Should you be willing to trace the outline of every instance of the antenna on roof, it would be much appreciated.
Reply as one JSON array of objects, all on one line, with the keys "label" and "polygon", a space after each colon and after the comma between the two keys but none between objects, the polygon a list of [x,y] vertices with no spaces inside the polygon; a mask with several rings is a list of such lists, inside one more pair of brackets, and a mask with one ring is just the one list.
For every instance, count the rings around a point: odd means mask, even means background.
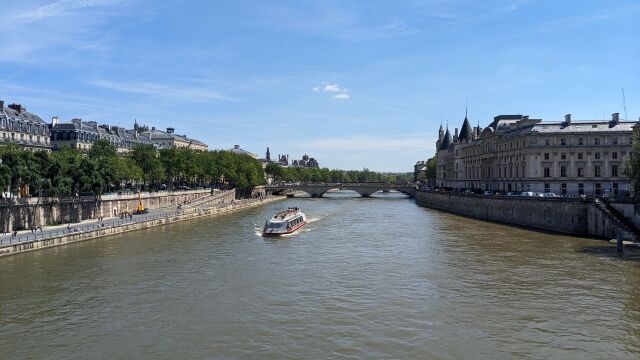
[{"label": "antenna on roof", "polygon": [[625,122],[627,119],[627,110],[625,97],[624,88],[621,88],[622,94],[623,105],[624,113],[625,117],[624,118]]}]

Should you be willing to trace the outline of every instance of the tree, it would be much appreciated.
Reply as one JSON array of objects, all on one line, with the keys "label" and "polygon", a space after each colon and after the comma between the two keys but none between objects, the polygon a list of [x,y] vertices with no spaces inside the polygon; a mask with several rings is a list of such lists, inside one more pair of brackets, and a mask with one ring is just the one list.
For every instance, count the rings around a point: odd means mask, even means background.
[{"label": "tree", "polygon": [[427,160],[426,167],[426,177],[429,184],[434,185],[435,185],[436,181],[437,167],[437,157],[435,156]]},{"label": "tree", "polygon": [[636,202],[640,195],[640,137],[637,131],[634,129],[633,139],[632,144],[632,150],[629,159],[625,162],[624,172],[629,178],[631,183],[634,199]]},{"label": "tree", "polygon": [[143,178],[143,183],[145,186],[149,183],[154,183],[164,178],[164,168],[156,152],[156,149],[151,145],[135,145],[132,149],[129,155],[135,164],[142,170]]},{"label": "tree", "polygon": [[95,160],[103,160],[115,157],[117,156],[117,149],[115,145],[111,144],[111,142],[106,139],[100,139],[93,143],[91,148],[88,153],[88,158]]}]

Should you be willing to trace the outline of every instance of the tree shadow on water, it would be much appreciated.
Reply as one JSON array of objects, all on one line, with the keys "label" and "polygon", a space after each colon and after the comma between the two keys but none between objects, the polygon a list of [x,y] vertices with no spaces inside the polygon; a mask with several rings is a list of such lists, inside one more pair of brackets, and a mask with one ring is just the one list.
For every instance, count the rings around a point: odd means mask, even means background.
[{"label": "tree shadow on water", "polygon": [[578,253],[583,253],[592,255],[597,256],[602,256],[617,259],[621,261],[631,261],[640,263],[640,249],[631,247],[625,246],[623,252],[616,252],[616,245],[604,245],[602,246],[593,246],[587,247],[577,250]]}]

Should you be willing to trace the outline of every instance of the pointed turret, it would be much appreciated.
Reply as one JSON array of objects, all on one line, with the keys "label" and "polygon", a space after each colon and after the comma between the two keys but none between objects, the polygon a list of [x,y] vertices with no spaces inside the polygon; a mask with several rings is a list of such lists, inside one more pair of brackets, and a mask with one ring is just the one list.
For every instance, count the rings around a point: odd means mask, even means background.
[{"label": "pointed turret", "polygon": [[442,124],[441,122],[439,129],[439,136],[438,140],[441,141],[443,140],[444,136],[444,131],[442,125]]},{"label": "pointed turret", "polygon": [[472,129],[468,120],[467,116],[466,115],[458,138],[461,141],[465,140],[469,142],[473,140],[473,129]]},{"label": "pointed turret", "polygon": [[444,135],[442,143],[441,142],[439,150],[447,150],[450,146],[452,142],[452,138],[448,128],[447,126],[446,132]]}]

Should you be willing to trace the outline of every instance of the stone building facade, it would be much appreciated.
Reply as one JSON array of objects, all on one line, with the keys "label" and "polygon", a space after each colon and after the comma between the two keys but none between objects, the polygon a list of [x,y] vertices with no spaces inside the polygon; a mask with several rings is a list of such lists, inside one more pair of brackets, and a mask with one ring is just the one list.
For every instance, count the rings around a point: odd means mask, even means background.
[{"label": "stone building facade", "polygon": [[143,135],[150,139],[159,149],[168,148],[189,148],[198,151],[208,151],[208,145],[200,141],[189,138],[185,135],[179,135],[175,133],[175,129],[171,127],[167,128],[165,132],[152,127],[151,130],[139,132]]},{"label": "stone building facade", "polygon": [[49,127],[41,118],[34,114],[29,112],[20,104],[11,104],[5,107],[4,102],[0,100],[0,144],[15,144],[33,150],[40,150],[51,151]]},{"label": "stone building facade", "polygon": [[629,180],[623,173],[624,162],[629,158],[632,147],[632,134],[635,121],[620,121],[618,113],[614,113],[609,121],[572,121],[570,114],[566,115],[564,121],[545,122],[520,115],[499,115],[487,128],[471,127],[467,118],[463,121],[462,130],[451,136],[448,127],[444,132],[441,126],[437,143],[437,167],[436,186],[457,189],[488,190],[494,192],[547,192],[570,195],[626,195],[630,188]]}]

